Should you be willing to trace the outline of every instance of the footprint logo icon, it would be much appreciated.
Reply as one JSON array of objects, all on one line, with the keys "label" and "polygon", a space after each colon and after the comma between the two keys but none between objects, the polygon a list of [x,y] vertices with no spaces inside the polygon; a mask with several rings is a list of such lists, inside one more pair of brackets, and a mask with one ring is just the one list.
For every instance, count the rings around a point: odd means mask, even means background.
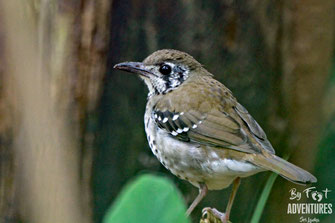
[{"label": "footprint logo icon", "polygon": [[319,192],[315,191],[313,191],[311,195],[312,195],[312,199],[318,202],[320,202],[323,198],[323,194]]}]

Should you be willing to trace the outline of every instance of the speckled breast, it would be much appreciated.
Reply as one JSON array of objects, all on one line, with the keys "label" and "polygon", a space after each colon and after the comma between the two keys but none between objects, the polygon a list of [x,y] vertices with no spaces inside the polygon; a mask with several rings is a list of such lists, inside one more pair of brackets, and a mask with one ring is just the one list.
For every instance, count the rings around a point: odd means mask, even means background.
[{"label": "speckled breast", "polygon": [[149,145],[153,153],[158,159],[165,168],[178,177],[186,180],[198,187],[201,182],[203,181],[202,177],[201,168],[198,164],[193,165],[191,164],[195,162],[187,162],[186,153],[192,149],[195,145],[190,146],[188,144],[175,139],[168,133],[164,130],[159,128],[155,122],[152,116],[152,110],[149,108],[147,108],[144,119],[145,129],[146,134]]},{"label": "speckled breast", "polygon": [[257,168],[253,165],[225,158],[222,154],[223,149],[219,149],[208,146],[201,145],[196,143],[186,142],[179,140],[167,132],[163,129],[159,128],[152,116],[152,110],[149,102],[148,102],[144,120],[146,134],[149,145],[153,153],[166,168],[175,175],[180,178],[188,181],[198,188],[200,183],[206,184],[208,188],[213,190],[222,189],[228,187],[237,176],[243,177],[258,172]]}]

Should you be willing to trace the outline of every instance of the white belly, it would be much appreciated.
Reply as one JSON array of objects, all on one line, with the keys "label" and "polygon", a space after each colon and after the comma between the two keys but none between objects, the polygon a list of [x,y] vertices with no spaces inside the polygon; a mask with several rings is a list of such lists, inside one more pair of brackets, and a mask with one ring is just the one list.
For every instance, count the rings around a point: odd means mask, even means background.
[{"label": "white belly", "polygon": [[187,180],[195,186],[199,187],[199,183],[205,183],[210,190],[216,190],[228,187],[236,177],[245,177],[261,171],[261,169],[249,163],[228,159],[218,155],[217,151],[220,150],[212,147],[181,141],[176,139],[164,130],[156,127],[153,120],[146,114],[145,117],[145,128],[149,144],[152,151],[162,164],[175,175],[182,179]]}]

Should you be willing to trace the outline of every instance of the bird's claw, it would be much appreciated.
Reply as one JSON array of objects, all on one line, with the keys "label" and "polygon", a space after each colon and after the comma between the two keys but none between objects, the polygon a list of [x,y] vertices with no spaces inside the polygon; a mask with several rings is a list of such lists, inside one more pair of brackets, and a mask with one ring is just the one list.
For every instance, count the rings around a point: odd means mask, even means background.
[{"label": "bird's claw", "polygon": [[230,221],[226,219],[226,214],[221,212],[214,208],[211,208],[207,207],[202,210],[202,217],[200,223],[231,223]]}]

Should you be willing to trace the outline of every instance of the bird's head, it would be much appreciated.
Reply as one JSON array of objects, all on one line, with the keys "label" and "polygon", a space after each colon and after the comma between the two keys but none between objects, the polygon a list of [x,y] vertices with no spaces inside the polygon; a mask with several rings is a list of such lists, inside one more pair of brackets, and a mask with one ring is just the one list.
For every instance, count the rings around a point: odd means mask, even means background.
[{"label": "bird's head", "polygon": [[177,88],[190,78],[196,75],[208,72],[200,72],[204,69],[200,63],[196,61],[193,57],[186,53],[177,50],[167,49],[159,50],[155,52],[150,55],[142,62],[126,62],[120,63],[115,65],[114,68],[137,74],[142,78],[148,87],[149,91],[149,95],[165,94]]}]

